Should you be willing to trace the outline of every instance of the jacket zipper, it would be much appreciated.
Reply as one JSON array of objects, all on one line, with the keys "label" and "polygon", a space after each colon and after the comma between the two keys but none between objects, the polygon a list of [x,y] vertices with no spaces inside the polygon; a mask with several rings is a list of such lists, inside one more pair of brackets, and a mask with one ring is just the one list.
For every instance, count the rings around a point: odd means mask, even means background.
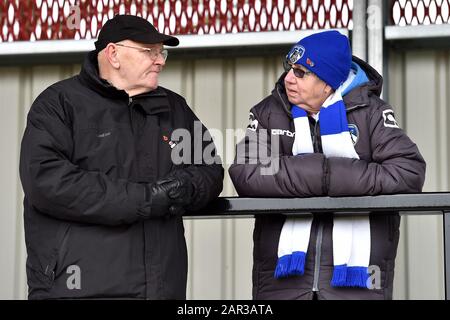
[{"label": "jacket zipper", "polygon": [[135,117],[133,108],[132,104],[133,102],[133,98],[131,97],[129,97],[128,104],[128,108],[130,119],[131,130],[134,136],[138,131],[135,127]]},{"label": "jacket zipper", "polygon": [[324,228],[323,222],[319,219],[319,224],[318,231],[316,239],[316,251],[315,258],[314,271],[313,286],[312,291],[314,292],[318,292],[319,290],[318,284],[319,280],[320,267],[321,259],[321,249],[323,237],[323,226]]},{"label": "jacket zipper", "polygon": [[[145,290],[144,295],[145,293],[145,299],[147,300],[151,299],[148,296],[147,283],[147,279],[146,254],[146,238],[145,225],[145,221],[142,221],[143,241],[143,253],[144,273],[144,277],[145,285],[144,283]],[[133,110],[129,109],[131,110],[129,110],[131,119],[130,118],[131,123],[131,127],[133,131]],[[132,106],[133,98],[129,97],[128,103],[128,107]]]},{"label": "jacket zipper", "polygon": [[[323,223],[321,219],[319,219],[318,232],[317,231],[316,241],[314,269],[313,285],[312,292],[319,292],[319,284],[318,286],[319,280],[320,271],[321,255],[321,251],[323,236]],[[318,122],[315,118],[313,140],[313,147],[315,152],[322,152],[320,145],[320,134],[318,131]]]},{"label": "jacket zipper", "polygon": [[314,133],[312,137],[312,140],[314,152],[317,152],[322,153],[322,149],[320,146],[320,133],[318,130],[318,121],[315,121],[314,126],[314,130],[313,128]]},{"label": "jacket zipper", "polygon": [[315,132],[316,132],[317,122],[315,122],[314,125],[314,130],[313,128],[314,134],[312,136],[312,141],[313,149],[316,150],[316,140],[317,140]]},{"label": "jacket zipper", "polygon": [[142,224],[143,237],[144,239],[143,244],[144,250],[143,255],[144,255],[143,259],[144,267],[144,277],[145,285],[144,283],[145,291],[145,299],[147,300],[151,299],[148,296],[147,280],[147,276],[146,255],[146,240],[145,225],[145,221],[143,221]]}]

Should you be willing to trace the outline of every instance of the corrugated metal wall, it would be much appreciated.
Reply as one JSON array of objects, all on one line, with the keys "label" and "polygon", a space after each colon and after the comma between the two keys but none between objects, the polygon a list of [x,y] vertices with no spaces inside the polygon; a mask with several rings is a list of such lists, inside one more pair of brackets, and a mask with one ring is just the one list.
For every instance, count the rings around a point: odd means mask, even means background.
[{"label": "corrugated metal wall", "polygon": [[[424,191],[448,191],[450,178],[448,166],[450,159],[449,147],[450,135],[448,128],[450,117],[450,101],[449,97],[450,79],[450,70],[449,66],[450,54],[448,50],[410,50],[406,51],[391,51],[389,57],[389,101],[395,108],[397,117],[401,125],[417,144],[427,163],[427,171]],[[409,216],[403,219],[401,229],[401,241],[398,255],[395,282],[395,297],[403,299],[440,299],[444,298],[443,245],[442,216]]]},{"label": "corrugated metal wall", "polygon": [[[48,85],[78,72],[79,65],[47,66],[0,68],[0,136],[2,155],[0,159],[0,299],[26,298],[25,257],[22,218],[22,193],[18,173],[19,147],[27,111],[33,100]],[[185,96],[189,104],[207,127],[223,130],[225,136],[226,129],[245,128],[247,124],[248,110],[270,92],[281,71],[281,56],[216,59],[170,59],[161,77],[161,84]],[[447,90],[450,84],[449,69],[449,52],[435,51],[391,53],[389,72],[390,81],[389,100],[397,111],[398,118],[411,137],[417,142],[428,163],[428,170],[425,191],[448,190],[449,173],[447,167],[449,152],[447,145],[449,134],[447,129],[449,100]],[[252,239],[253,219],[237,219],[185,220],[189,257],[188,299],[251,299]],[[440,216],[432,217],[409,217],[402,220],[401,240],[397,262],[394,294],[396,298],[443,298],[442,220]],[[222,156],[227,170],[234,153],[234,144],[240,138],[232,138],[230,134],[224,141]],[[236,195],[230,180],[226,175],[223,196]]]}]

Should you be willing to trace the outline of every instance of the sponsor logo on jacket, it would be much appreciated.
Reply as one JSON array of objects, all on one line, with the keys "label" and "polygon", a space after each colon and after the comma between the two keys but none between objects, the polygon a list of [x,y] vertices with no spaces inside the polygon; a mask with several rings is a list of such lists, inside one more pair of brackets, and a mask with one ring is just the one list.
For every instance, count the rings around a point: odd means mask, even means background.
[{"label": "sponsor logo on jacket", "polygon": [[278,129],[271,129],[271,134],[274,135],[284,135],[293,138],[295,136],[295,132],[292,132],[288,130]]}]

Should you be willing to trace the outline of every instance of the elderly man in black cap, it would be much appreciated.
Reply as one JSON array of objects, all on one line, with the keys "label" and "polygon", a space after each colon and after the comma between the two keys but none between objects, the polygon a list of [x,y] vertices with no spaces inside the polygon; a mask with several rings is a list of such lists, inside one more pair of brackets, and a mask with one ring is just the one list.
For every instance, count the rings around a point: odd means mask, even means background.
[{"label": "elderly man in black cap", "polygon": [[[196,211],[220,194],[222,189],[223,169],[211,143],[203,138],[209,134],[181,96],[158,85],[158,76],[165,64],[167,53],[163,45],[176,46],[179,42],[177,38],[160,33],[145,19],[128,15],[117,15],[104,25],[95,44],[96,49],[88,54],[79,75],[54,84],[42,92],[34,102],[29,112],[20,155],[20,175],[25,196],[24,201],[25,236],[28,256],[26,265],[30,299],[88,298],[185,299],[187,272],[187,256],[182,215],[185,210]],[[208,150],[215,161],[193,161],[194,155],[191,150]],[[170,139],[175,129],[184,130],[183,143]],[[173,160],[177,152],[184,152],[181,162]],[[194,135],[194,128],[201,128],[203,135]],[[190,150],[180,150],[179,145],[191,146]]]}]

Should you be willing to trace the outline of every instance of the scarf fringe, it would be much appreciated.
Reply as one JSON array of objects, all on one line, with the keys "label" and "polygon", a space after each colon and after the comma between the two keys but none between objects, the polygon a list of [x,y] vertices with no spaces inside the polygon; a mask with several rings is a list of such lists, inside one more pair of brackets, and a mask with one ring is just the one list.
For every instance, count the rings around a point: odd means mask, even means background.
[{"label": "scarf fringe", "polygon": [[292,253],[291,264],[290,262],[289,273],[291,275],[303,275],[304,273],[306,254],[305,252],[297,251]]},{"label": "scarf fringe", "polygon": [[306,256],[306,252],[297,251],[289,255],[285,255],[279,258],[277,264],[274,275],[277,279],[286,277],[294,275],[304,275],[304,271]]},{"label": "scarf fringe", "polygon": [[347,286],[352,287],[368,288],[367,287],[367,281],[369,278],[368,272],[368,268],[366,267],[348,267],[347,274]]},{"label": "scarf fringe", "polygon": [[291,262],[291,255],[284,255],[278,259],[277,265],[275,270],[274,277],[278,279],[281,278],[287,277],[291,274],[289,274],[289,269]]},{"label": "scarf fringe", "polygon": [[331,282],[331,286],[336,287],[341,287],[346,286],[347,272],[347,265],[336,265],[338,266],[334,266],[333,274]]},{"label": "scarf fringe", "polygon": [[368,271],[368,267],[349,267],[345,265],[334,266],[332,281],[331,279],[331,286],[336,287],[351,287],[368,288],[367,284],[367,280],[369,279]]}]

